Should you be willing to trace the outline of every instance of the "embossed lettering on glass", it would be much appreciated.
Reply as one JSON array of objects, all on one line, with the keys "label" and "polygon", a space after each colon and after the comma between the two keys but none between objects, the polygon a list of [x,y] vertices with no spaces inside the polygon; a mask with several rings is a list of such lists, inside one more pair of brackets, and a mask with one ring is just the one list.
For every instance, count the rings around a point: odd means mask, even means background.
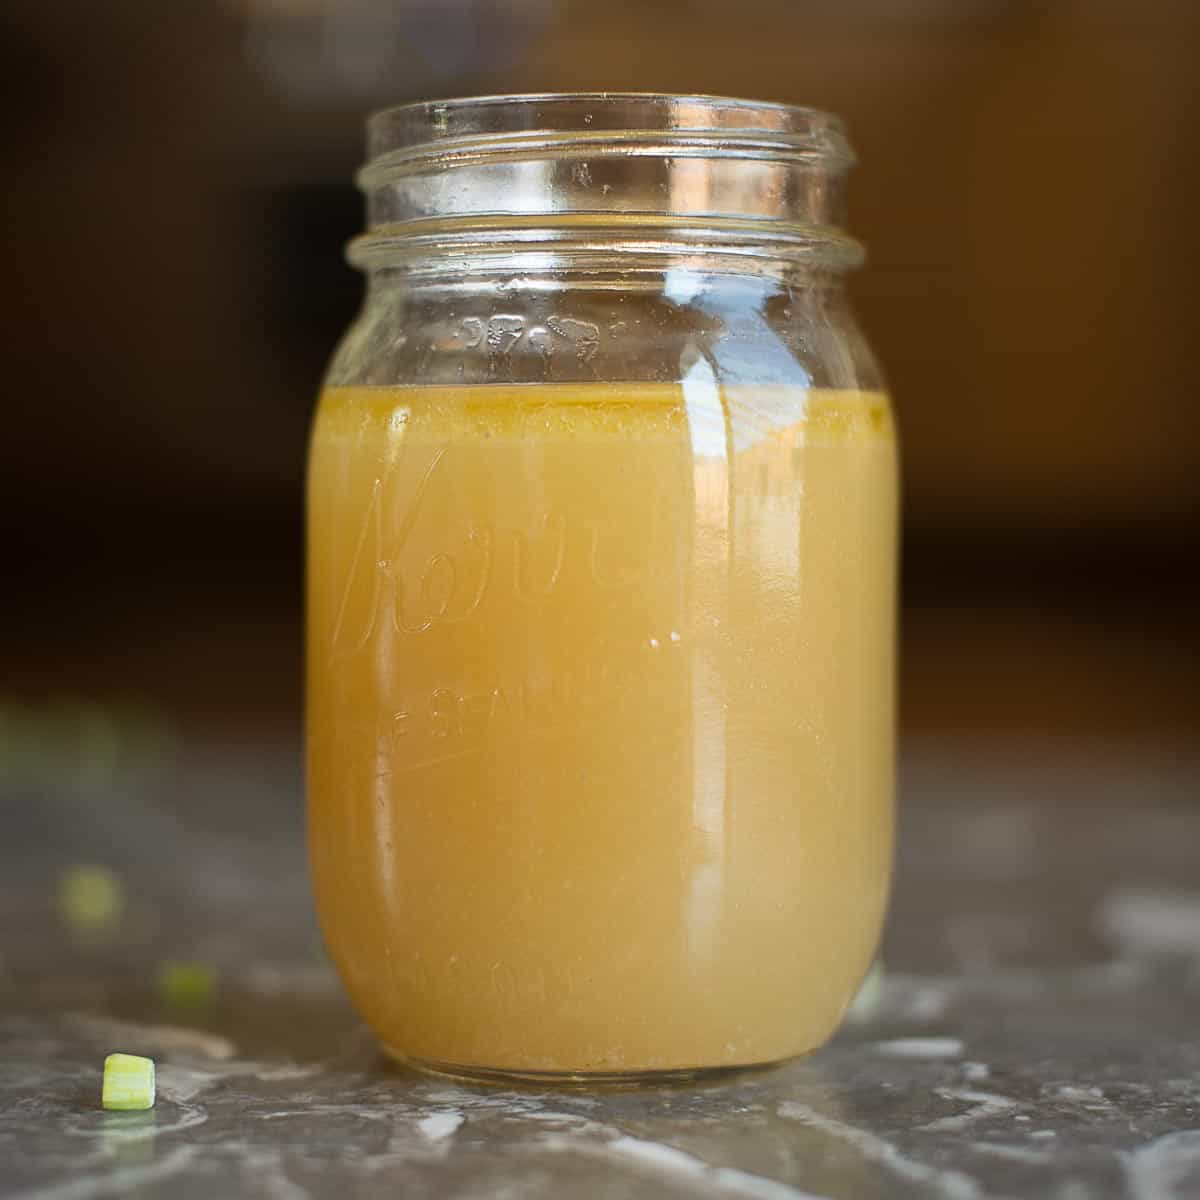
[{"label": "embossed lettering on glass", "polygon": [[896,462],[894,429],[879,371],[849,309],[842,281],[862,252],[842,227],[843,180],[853,159],[838,119],[812,110],[707,97],[599,94],[484,98],[404,106],[372,116],[363,185],[369,226],[349,252],[368,280],[365,304],[332,361],[312,432],[309,484],[308,780],[311,863],[324,938],[355,1003],[391,1055],[427,1068],[475,1076],[621,1078],[700,1072],[775,1062],[812,1050],[834,1030],[873,956],[885,909],[892,848]]}]

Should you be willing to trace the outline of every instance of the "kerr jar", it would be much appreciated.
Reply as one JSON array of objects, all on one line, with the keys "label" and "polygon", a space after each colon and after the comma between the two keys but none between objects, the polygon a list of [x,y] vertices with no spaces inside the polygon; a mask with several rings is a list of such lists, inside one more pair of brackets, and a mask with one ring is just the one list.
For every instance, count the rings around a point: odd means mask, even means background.
[{"label": "kerr jar", "polygon": [[364,306],[334,355],[314,423],[309,470],[308,771],[310,856],[324,938],[355,1003],[391,1055],[428,1068],[475,1076],[629,1078],[771,1063],[810,1051],[832,1033],[873,957],[886,905],[893,837],[893,701],[897,477],[895,432],[880,373],[848,306],[843,283],[862,250],[843,230],[843,179],[853,159],[839,120],[816,110],[711,97],[644,94],[563,94],[480,98],[408,105],[372,116],[363,172],[369,227],[349,251],[368,281]]}]

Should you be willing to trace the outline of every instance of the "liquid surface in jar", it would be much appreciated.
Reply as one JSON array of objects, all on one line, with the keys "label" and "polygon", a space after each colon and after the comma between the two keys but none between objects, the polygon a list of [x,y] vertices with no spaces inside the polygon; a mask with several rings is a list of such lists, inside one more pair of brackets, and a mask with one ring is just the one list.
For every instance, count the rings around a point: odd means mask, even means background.
[{"label": "liquid surface in jar", "polygon": [[309,458],[309,848],[324,937],[356,1004],[392,1054],[438,1063],[527,1072],[627,1073],[773,1062],[817,1047],[834,1029],[873,956],[884,912],[892,847],[895,441],[886,398],[878,393],[792,388],[597,384],[328,390],[321,400]]}]

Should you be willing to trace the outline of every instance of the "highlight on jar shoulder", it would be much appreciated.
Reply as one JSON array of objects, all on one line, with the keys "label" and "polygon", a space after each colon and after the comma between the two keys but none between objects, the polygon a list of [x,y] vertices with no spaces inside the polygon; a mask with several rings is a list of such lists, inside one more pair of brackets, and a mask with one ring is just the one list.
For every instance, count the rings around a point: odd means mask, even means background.
[{"label": "highlight on jar shoulder", "polygon": [[853,157],[839,119],[815,110],[714,97],[608,93],[487,97],[407,105],[375,114],[368,123],[367,228],[348,251],[367,279],[366,303],[333,356],[313,426],[309,459],[307,768],[310,860],[323,936],[353,1001],[390,1056],[429,1070],[478,1078],[654,1079],[778,1063],[819,1047],[837,1027],[874,959],[886,907],[892,858],[897,467],[895,432],[883,378],[850,310],[843,282],[863,253],[843,227],[843,184]]}]

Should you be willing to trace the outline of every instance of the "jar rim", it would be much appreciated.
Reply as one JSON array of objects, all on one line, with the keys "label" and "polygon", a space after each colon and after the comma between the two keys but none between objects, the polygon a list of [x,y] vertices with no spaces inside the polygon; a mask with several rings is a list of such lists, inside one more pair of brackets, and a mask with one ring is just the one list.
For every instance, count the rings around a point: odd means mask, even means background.
[{"label": "jar rim", "polygon": [[583,90],[500,93],[488,93],[408,101],[376,110],[370,114],[369,121],[407,110],[458,109],[477,106],[481,108],[526,103],[586,102],[605,103],[629,101],[665,105],[681,102],[703,104],[722,110],[766,110],[796,114],[816,115],[841,125],[841,119],[829,112],[815,107],[785,102],[698,92],[663,92],[648,90]]},{"label": "jar rim", "polygon": [[602,152],[607,143],[613,153],[637,153],[640,140],[667,151],[674,145],[685,151],[745,157],[818,161],[830,169],[847,168],[855,162],[841,118],[815,107],[710,94],[624,91],[582,91],[493,94],[415,101],[374,111],[367,119],[367,164],[362,173],[366,184],[380,170],[395,171],[406,163],[462,154],[511,153],[514,143],[545,148],[569,138],[588,142],[590,153]]}]

